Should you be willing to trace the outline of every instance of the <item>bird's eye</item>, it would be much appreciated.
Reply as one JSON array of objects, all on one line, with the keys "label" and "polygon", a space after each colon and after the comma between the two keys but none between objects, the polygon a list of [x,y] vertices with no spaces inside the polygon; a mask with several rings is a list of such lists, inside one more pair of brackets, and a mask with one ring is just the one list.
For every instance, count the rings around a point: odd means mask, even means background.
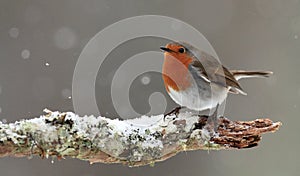
[{"label": "bird's eye", "polygon": [[179,48],[178,51],[180,53],[184,53],[185,52],[185,48]]}]

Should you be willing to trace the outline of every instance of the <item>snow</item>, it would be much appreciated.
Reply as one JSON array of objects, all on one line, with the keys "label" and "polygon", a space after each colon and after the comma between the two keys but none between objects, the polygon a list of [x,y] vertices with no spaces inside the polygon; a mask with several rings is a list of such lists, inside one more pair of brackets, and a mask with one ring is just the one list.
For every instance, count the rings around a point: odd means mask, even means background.
[{"label": "snow", "polygon": [[[57,141],[61,141],[63,145],[56,145],[54,150],[63,155],[74,149],[69,147],[75,141],[85,141],[86,138],[92,144],[82,144],[86,146],[92,145],[96,146],[102,151],[115,157],[130,157],[132,161],[140,161],[146,155],[150,155],[153,157],[159,157],[166,142],[170,142],[175,145],[182,145],[185,141],[176,140],[176,136],[180,135],[181,131],[185,129],[186,133],[181,133],[184,135],[188,133],[192,127],[189,123],[193,124],[198,120],[197,116],[193,117],[190,113],[181,113],[177,118],[174,116],[168,116],[169,118],[164,119],[163,115],[151,116],[143,116],[139,118],[127,120],[111,119],[103,117],[87,116],[81,117],[71,112],[62,113],[58,112],[54,112],[44,109],[45,114],[37,118],[27,120],[23,120],[10,124],[5,132],[6,136],[0,136],[0,140],[3,140],[3,137],[7,137],[17,144],[20,138],[26,138],[26,132],[33,133],[39,132],[43,135],[38,140],[42,140],[44,144],[51,145]],[[174,123],[175,117],[177,121],[181,121],[183,125]],[[127,155],[122,155],[129,150],[131,151]],[[140,146],[137,148],[130,148],[133,146]],[[164,138],[162,133],[167,134]],[[35,145],[36,140],[31,142]],[[162,151],[166,153],[170,151]],[[24,136],[18,134],[25,134]],[[23,131],[20,133],[17,131]],[[1,122],[0,125],[3,126]]]},{"label": "snow", "polygon": [[151,79],[149,76],[143,76],[141,79],[142,84],[144,85],[148,85],[150,83]]},{"label": "snow", "polygon": [[62,90],[61,93],[62,97],[65,99],[71,99],[71,95],[72,93],[70,89],[66,88]]},{"label": "snow", "polygon": [[21,55],[23,59],[28,59],[30,56],[30,51],[26,49],[24,49],[23,51],[22,49]]},{"label": "snow", "polygon": [[14,27],[15,28],[11,28],[9,31],[9,36],[13,38],[18,38],[19,34],[19,29]]}]

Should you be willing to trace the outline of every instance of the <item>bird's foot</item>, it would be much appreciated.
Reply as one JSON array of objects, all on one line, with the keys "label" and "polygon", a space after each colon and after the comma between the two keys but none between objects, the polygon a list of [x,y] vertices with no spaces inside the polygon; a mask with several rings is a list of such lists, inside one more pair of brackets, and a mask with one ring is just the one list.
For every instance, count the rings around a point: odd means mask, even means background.
[{"label": "bird's foot", "polygon": [[214,113],[208,116],[207,117],[207,122],[205,126],[204,125],[204,129],[206,129],[208,131],[209,135],[210,138],[214,136],[215,136],[216,133],[218,129],[219,125],[218,112],[217,114],[219,105],[217,105],[215,110]]},{"label": "bird's foot", "polygon": [[164,120],[165,122],[165,118],[168,116],[174,114],[177,118],[180,111],[183,107],[179,106],[180,107],[177,107],[171,111],[165,114],[164,115]]}]

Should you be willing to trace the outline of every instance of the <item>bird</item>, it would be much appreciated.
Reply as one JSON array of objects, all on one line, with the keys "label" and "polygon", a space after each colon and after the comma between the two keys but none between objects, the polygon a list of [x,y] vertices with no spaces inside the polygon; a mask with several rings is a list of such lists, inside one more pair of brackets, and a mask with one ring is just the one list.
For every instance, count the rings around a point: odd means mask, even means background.
[{"label": "bird", "polygon": [[238,81],[243,78],[260,77],[267,77],[274,73],[270,71],[254,71],[234,70],[230,70],[222,64],[213,56],[204,51],[197,48],[186,42],[179,41],[175,42],[171,42],[160,48],[164,53],[164,58],[162,70],[162,76],[165,88],[171,99],[175,101],[179,106],[172,111],[164,115],[164,117],[173,113],[178,114],[179,110],[183,107],[196,111],[200,111],[217,108],[227,97],[228,93],[247,95]]}]

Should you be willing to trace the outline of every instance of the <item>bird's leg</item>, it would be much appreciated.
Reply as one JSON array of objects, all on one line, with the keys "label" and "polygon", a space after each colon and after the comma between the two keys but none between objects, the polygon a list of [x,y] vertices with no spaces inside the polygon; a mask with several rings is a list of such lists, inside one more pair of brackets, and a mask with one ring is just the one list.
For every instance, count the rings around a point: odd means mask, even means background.
[{"label": "bird's leg", "polygon": [[218,112],[217,114],[219,105],[219,103],[216,107],[216,108],[213,114],[208,116],[207,118],[207,122],[204,128],[208,130],[210,138],[211,137],[213,137],[215,133],[218,129],[219,124],[218,119]]},{"label": "bird's leg", "polygon": [[180,111],[180,110],[184,107],[180,106],[178,107],[177,107],[171,111],[165,114],[164,115],[164,121],[166,117],[167,116],[173,114],[175,114],[176,118],[177,117]]}]

